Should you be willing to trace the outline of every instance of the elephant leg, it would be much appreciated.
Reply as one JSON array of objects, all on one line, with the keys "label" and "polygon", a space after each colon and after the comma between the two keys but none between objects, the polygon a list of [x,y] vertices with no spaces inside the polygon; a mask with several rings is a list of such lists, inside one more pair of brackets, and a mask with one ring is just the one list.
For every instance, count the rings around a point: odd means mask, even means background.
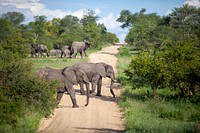
[{"label": "elephant leg", "polygon": [[94,93],[98,82],[100,77],[101,76],[98,75],[94,76],[91,83],[92,85],[92,91],[89,93]]},{"label": "elephant leg", "polygon": [[73,89],[73,85],[72,87],[68,88],[70,87],[67,87],[67,90],[70,96],[73,106],[72,107],[74,108],[78,108],[79,106],[77,104],[75,94],[75,90]]},{"label": "elephant leg", "polygon": [[85,51],[84,50],[85,58],[87,56]]},{"label": "elephant leg", "polygon": [[92,84],[92,91],[91,89],[90,93],[94,93],[97,85],[97,83],[95,82],[90,83]]},{"label": "elephant leg", "polygon": [[76,51],[74,58],[76,58],[77,54],[77,53]]},{"label": "elephant leg", "polygon": [[49,57],[49,54],[47,50],[46,55],[47,53],[47,57]]},{"label": "elephant leg", "polygon": [[80,52],[81,58],[83,58],[83,54],[84,53]]},{"label": "elephant leg", "polygon": [[56,103],[56,107],[58,107],[58,103],[59,105],[61,98],[62,100],[63,95],[66,90],[65,87],[61,86],[63,87],[58,87],[57,90],[57,96]]},{"label": "elephant leg", "polygon": [[60,58],[62,58],[63,54],[63,52],[61,52],[61,54]]},{"label": "elephant leg", "polygon": [[74,50],[72,55],[71,56],[72,58],[76,58],[77,52],[77,50]]},{"label": "elephant leg", "polygon": [[80,88],[80,92],[82,96],[83,95],[85,94],[84,88],[84,84],[82,83],[79,84]]},{"label": "elephant leg", "polygon": [[101,91],[102,81],[102,77],[100,77],[97,84],[97,92],[96,96],[101,96]]},{"label": "elephant leg", "polygon": [[62,100],[63,93],[64,92],[57,92],[56,107],[58,108],[58,103],[59,105],[61,98]]},{"label": "elephant leg", "polygon": [[[41,54],[40,55],[40,57],[43,57],[43,55],[41,51],[38,55]],[[39,56],[38,56],[38,57],[39,57]]]}]

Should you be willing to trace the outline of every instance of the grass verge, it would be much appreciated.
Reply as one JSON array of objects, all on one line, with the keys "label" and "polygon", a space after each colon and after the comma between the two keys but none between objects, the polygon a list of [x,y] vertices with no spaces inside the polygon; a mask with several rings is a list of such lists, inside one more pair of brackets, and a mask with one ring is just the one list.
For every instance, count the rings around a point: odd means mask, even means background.
[{"label": "grass verge", "polygon": [[148,132],[171,133],[177,133],[195,132],[195,127],[199,120],[200,122],[200,106],[196,104],[191,103],[188,99],[174,99],[175,92],[172,91],[166,88],[158,90],[156,99],[150,97],[148,91],[151,95],[152,90],[148,87],[142,87],[134,89],[132,88],[133,83],[127,78],[123,71],[128,65],[131,59],[129,55],[123,54],[123,52],[128,50],[122,48],[117,56],[119,60],[118,67],[118,79],[123,86],[123,88],[119,104],[123,113],[124,111],[125,121],[126,133],[143,132]]}]

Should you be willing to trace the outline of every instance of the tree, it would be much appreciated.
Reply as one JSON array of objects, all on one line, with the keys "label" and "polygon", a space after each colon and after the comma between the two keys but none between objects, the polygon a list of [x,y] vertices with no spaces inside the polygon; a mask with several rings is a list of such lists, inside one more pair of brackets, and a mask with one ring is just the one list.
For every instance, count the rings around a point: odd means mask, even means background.
[{"label": "tree", "polygon": [[187,37],[188,37],[192,34],[194,34],[200,37],[200,19],[200,8],[196,8],[196,7],[186,4],[182,6],[184,7],[176,8],[169,14],[170,22],[170,26],[177,29],[178,28],[182,28],[184,31],[184,36]]},{"label": "tree", "polygon": [[78,17],[70,15],[66,15],[63,19],[60,20],[60,28],[59,33],[61,40],[61,45],[71,45],[73,41],[83,41],[83,32],[82,27],[80,23],[80,19],[79,21]]},{"label": "tree", "polygon": [[45,35],[45,28],[47,20],[46,22],[46,16],[35,16],[34,19],[35,17],[35,21],[34,22],[30,22],[29,25],[30,29],[34,34],[34,36],[35,40],[34,38],[35,41],[33,42],[36,42],[38,38],[39,36],[39,38],[43,38]]},{"label": "tree", "polygon": [[22,13],[18,12],[6,12],[8,13],[4,13],[2,16],[2,18],[6,19],[12,22],[15,26],[19,26],[25,19],[25,17]]},{"label": "tree", "polygon": [[5,19],[0,19],[0,47],[17,55],[20,57],[26,57],[28,52],[28,50],[26,46],[25,45],[25,40],[22,36],[21,29],[20,30],[17,26],[16,28],[12,22]]},{"label": "tree", "polygon": [[95,12],[91,10],[89,10],[85,11],[85,15],[84,13],[82,20],[81,18],[81,22],[84,26],[89,24],[93,23],[97,24],[96,23],[99,17],[95,15]]},{"label": "tree", "polygon": [[140,47],[145,47],[145,48],[151,45],[154,45],[154,41],[152,38],[153,33],[156,28],[159,24],[160,20],[160,17],[154,13],[147,14],[143,14],[145,13],[145,9],[143,9],[138,13],[131,14],[131,13],[127,11],[125,12],[126,13],[122,12],[122,17],[121,15],[118,19],[118,21],[122,22],[125,21],[121,26],[122,27],[131,27],[128,34],[125,39],[125,41],[129,44],[134,46],[137,47],[142,48]]},{"label": "tree", "polygon": [[70,15],[66,15],[63,19],[60,20],[60,26],[65,28],[66,29],[71,30],[69,29],[73,29],[74,26],[78,24],[79,24],[80,19],[79,21],[78,17]]},{"label": "tree", "polygon": [[130,78],[131,81],[135,81],[136,79],[151,86],[154,92],[158,88],[163,88],[165,87],[170,88],[177,89],[181,92],[180,95],[183,96],[187,96],[188,93],[193,94],[199,92],[200,84],[200,57],[199,50],[200,52],[199,41],[200,41],[199,34],[199,19],[200,17],[199,8],[194,7],[186,5],[179,8],[175,8],[172,13],[165,17],[161,17],[154,14],[144,14],[144,11],[141,10],[139,13],[131,14],[132,18],[134,15],[135,17],[131,19],[132,25],[127,36],[126,35],[126,40],[130,45],[136,46],[147,44],[145,49],[142,49],[138,55],[134,56],[128,67],[125,71],[126,75]]},{"label": "tree", "polygon": [[132,26],[132,13],[128,10],[123,10],[120,12],[120,16],[117,20],[117,21],[122,23],[121,27],[124,28],[128,28]]},{"label": "tree", "polygon": [[54,35],[58,35],[60,28],[60,18],[53,18],[53,20],[51,20],[51,25],[52,23],[51,28],[51,33]]},{"label": "tree", "polygon": [[92,23],[85,25],[83,28],[84,38],[88,38],[87,39],[91,44],[90,48],[91,47],[92,48],[97,48],[97,49],[101,48],[103,44],[102,41],[104,40],[101,40],[101,34],[102,36],[101,31],[101,30],[97,25],[96,23]]},{"label": "tree", "polygon": [[110,32],[108,32],[107,31],[106,36],[105,38],[106,42],[113,44],[114,43],[119,42],[119,38],[116,36],[117,35]]}]

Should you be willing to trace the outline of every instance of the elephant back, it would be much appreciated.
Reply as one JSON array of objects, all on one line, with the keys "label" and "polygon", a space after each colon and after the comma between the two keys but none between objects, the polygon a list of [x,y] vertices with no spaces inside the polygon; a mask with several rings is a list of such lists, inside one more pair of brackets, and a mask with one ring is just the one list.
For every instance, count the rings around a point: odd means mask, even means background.
[{"label": "elephant back", "polygon": [[78,51],[84,49],[85,49],[86,45],[85,42],[73,42],[71,46],[71,51],[77,50]]},{"label": "elephant back", "polygon": [[62,76],[62,73],[63,69],[55,69],[48,67],[43,67],[45,68],[40,68],[40,69],[36,71],[35,75],[39,77],[43,77],[47,80],[58,80],[62,82],[67,82],[64,80],[66,80],[64,76],[63,74]]},{"label": "elephant back", "polygon": [[84,71],[78,68],[71,67],[68,67],[64,68],[62,73],[68,81],[69,81],[74,85],[78,85],[78,83],[89,83],[89,80],[87,76]]}]

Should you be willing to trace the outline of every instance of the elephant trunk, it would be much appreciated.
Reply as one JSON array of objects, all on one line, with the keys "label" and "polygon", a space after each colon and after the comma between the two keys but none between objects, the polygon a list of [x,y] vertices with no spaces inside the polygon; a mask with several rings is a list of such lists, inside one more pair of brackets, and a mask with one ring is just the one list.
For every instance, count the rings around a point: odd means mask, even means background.
[{"label": "elephant trunk", "polygon": [[113,91],[114,80],[112,78],[110,86],[110,91],[113,96],[114,99],[115,97],[115,95]]},{"label": "elephant trunk", "polygon": [[117,80],[115,79],[110,79],[115,83],[117,83]]}]

